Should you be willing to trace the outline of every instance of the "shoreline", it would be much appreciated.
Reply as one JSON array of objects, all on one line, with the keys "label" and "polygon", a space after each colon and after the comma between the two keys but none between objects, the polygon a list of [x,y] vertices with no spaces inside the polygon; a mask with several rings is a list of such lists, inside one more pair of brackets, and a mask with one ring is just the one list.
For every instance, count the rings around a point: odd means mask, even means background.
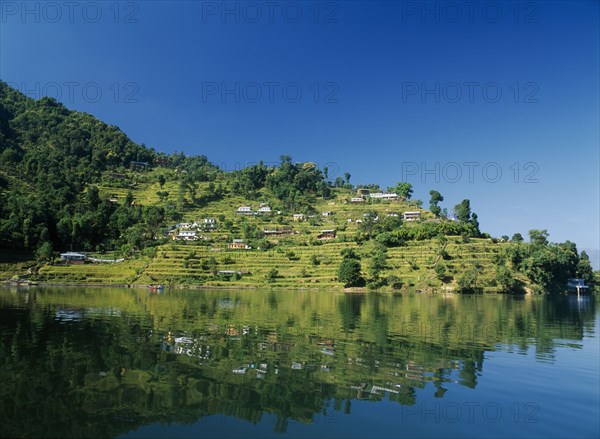
[{"label": "shoreline", "polygon": [[[366,287],[339,287],[335,288],[329,287],[296,287],[292,288],[274,285],[257,286],[239,285],[215,285],[193,284],[177,284],[173,285],[163,284],[163,290],[246,290],[250,291],[254,290],[305,291],[326,291],[338,293],[353,294],[366,294],[370,293],[399,295],[400,294],[415,294],[438,295],[449,296],[453,297],[459,295],[488,295],[519,297],[531,296],[534,294],[530,291],[508,293],[493,291],[465,294],[457,293],[456,290],[447,288],[441,290],[429,288],[419,288],[396,290],[371,290]],[[30,281],[22,282],[16,282],[8,280],[1,280],[0,287],[61,287],[84,288],[95,288],[144,289],[151,290],[152,285],[148,284],[125,284],[81,283],[59,283]]]}]

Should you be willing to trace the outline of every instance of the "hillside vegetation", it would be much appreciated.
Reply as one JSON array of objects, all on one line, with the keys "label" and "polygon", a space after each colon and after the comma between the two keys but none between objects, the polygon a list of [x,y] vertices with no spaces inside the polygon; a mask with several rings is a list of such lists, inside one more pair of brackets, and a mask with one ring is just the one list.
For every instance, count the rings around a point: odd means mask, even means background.
[{"label": "hillside vegetation", "polygon": [[[578,252],[574,243],[550,244],[545,230],[531,230],[529,244],[518,234],[496,238],[480,231],[478,220],[467,198],[452,208],[453,215],[441,208],[442,194],[432,189],[427,211],[420,200],[412,200],[412,186],[404,181],[384,191],[375,184],[352,185],[350,173],[330,180],[327,169],[318,169],[314,162],[296,163],[288,156],[282,156],[279,166],[266,166],[262,162],[239,171],[224,172],[203,156],[187,157],[181,153],[164,154],[132,142],[122,131],[85,114],[71,111],[52,99],[31,100],[0,81],[0,278],[19,276],[40,282],[74,284],[151,284],[250,287],[262,286],[335,288],[364,286],[374,289],[479,292],[563,292],[568,278],[579,277],[592,284],[594,279],[587,254]],[[67,264],[59,260],[59,252],[85,252],[88,258],[121,261]],[[395,194],[388,199],[370,197],[369,192]],[[240,206],[248,206],[252,214],[237,213]]]}]

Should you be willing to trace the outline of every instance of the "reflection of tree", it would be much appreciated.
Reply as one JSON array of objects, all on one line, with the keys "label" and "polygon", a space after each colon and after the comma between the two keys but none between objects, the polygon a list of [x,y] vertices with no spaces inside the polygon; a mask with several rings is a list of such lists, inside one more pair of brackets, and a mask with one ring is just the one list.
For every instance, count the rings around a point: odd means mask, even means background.
[{"label": "reflection of tree", "polygon": [[[34,301],[25,301],[23,296],[0,296],[0,378],[4,384],[0,392],[0,436],[113,436],[152,422],[193,423],[205,416],[221,414],[257,423],[268,413],[275,419],[274,431],[286,431],[289,420],[312,422],[319,416],[351,412],[351,401],[357,398],[380,402],[386,394],[389,400],[405,405],[416,404],[416,389],[429,387],[439,399],[457,384],[474,388],[483,369],[484,353],[500,344],[521,349],[534,348],[537,353],[552,354],[558,339],[581,340],[585,331],[593,328],[595,307],[570,302],[568,298],[509,300],[502,298],[457,297],[451,300],[435,297],[360,295],[331,296],[323,293],[267,294],[205,291],[202,295],[176,291],[160,298],[131,290],[106,291],[96,294],[71,289],[64,292],[38,292]],[[243,375],[231,372],[243,365],[248,369]],[[324,321],[329,328],[344,328],[343,332],[323,330]],[[264,312],[275,304],[277,312]]]}]

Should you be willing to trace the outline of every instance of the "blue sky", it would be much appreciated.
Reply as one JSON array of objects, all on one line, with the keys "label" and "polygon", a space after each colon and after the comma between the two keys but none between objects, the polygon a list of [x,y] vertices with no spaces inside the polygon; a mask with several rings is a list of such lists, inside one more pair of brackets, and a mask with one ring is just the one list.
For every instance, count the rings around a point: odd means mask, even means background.
[{"label": "blue sky", "polygon": [[447,208],[468,197],[483,229],[496,236],[546,227],[555,243],[570,240],[590,253],[598,269],[600,180],[599,83],[599,3],[595,1],[487,2],[402,1],[262,2],[145,1],[127,2],[0,2],[0,78],[34,97],[53,95],[71,108],[90,113],[124,130],[133,140],[166,152],[178,151],[205,155],[228,171],[259,160],[276,163],[282,154],[328,166],[332,175],[350,172],[352,183],[378,183],[385,188],[405,179],[415,186],[415,197],[427,202],[429,189],[440,190]]}]

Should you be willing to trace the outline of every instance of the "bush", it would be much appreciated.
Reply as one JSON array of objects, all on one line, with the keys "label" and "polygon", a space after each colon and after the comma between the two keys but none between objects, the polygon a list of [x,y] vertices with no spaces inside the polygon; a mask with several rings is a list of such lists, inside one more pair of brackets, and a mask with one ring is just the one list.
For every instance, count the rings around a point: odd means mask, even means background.
[{"label": "bush", "polygon": [[345,257],[342,261],[339,267],[338,272],[338,280],[344,283],[346,287],[358,286],[362,284],[363,280],[361,276],[361,268],[360,264],[356,259]]},{"label": "bush", "polygon": [[441,281],[445,281],[444,280],[446,276],[446,267],[442,264],[437,264],[434,270],[437,278]]},{"label": "bush", "polygon": [[271,283],[275,282],[276,278],[279,277],[279,273],[277,269],[273,268],[265,275],[266,280]]}]

